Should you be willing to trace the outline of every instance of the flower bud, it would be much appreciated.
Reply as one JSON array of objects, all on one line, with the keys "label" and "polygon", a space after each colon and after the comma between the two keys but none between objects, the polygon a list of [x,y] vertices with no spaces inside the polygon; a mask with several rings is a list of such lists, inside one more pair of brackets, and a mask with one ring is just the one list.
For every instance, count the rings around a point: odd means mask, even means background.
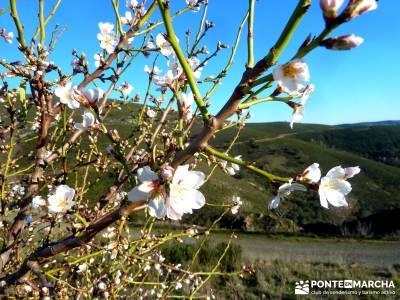
[{"label": "flower bud", "polygon": [[174,171],[174,170],[171,166],[167,165],[167,167],[166,165],[162,171],[161,175],[163,179],[167,181],[172,179]]},{"label": "flower bud", "polygon": [[323,12],[324,18],[328,19],[332,19],[336,18],[338,10],[342,5],[344,1],[345,0],[320,0],[320,5]]},{"label": "flower bud", "polygon": [[348,19],[352,19],[362,14],[376,9],[377,8],[377,4],[376,0],[350,0],[350,2],[346,10],[346,14],[348,15]]},{"label": "flower bud", "polygon": [[346,35],[327,39],[322,42],[321,45],[328,49],[335,50],[349,50],[357,47],[364,42],[363,38],[356,36],[353,34],[349,35]]}]

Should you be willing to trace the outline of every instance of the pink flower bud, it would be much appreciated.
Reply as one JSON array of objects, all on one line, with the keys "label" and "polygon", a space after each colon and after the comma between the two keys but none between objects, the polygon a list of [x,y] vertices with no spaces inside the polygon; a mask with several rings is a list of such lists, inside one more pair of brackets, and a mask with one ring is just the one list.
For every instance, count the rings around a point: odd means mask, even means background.
[{"label": "pink flower bud", "polygon": [[344,1],[345,0],[320,0],[320,5],[323,12],[324,17],[327,19],[332,19],[336,18],[338,10],[342,5]]},{"label": "pink flower bud", "polygon": [[174,169],[168,165],[164,167],[161,173],[162,178],[167,181],[172,179],[174,173]]},{"label": "pink flower bud", "polygon": [[346,11],[349,17],[347,18],[351,19],[356,17],[362,14],[376,9],[377,8],[377,4],[376,0],[350,0],[350,2]]},{"label": "pink flower bud", "polygon": [[328,49],[335,50],[349,50],[358,46],[364,42],[363,38],[356,36],[353,34],[349,35],[346,35],[327,39],[320,44]]}]

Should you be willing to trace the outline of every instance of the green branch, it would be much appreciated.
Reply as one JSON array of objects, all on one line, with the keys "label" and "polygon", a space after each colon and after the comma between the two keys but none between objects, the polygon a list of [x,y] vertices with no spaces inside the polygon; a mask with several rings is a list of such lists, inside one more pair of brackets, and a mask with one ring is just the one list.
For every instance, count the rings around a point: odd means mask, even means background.
[{"label": "green branch", "polygon": [[40,31],[40,45],[42,48],[43,50],[44,46],[44,43],[46,34],[45,29],[44,11],[44,0],[39,0],[39,13]]},{"label": "green branch", "polygon": [[254,16],[255,4],[255,0],[249,0],[249,8],[248,29],[248,35],[247,39],[248,45],[248,61],[246,67],[250,69],[254,67]]},{"label": "green branch", "polygon": [[[44,26],[46,26],[52,17],[55,13],[62,0],[57,0],[57,1],[53,6],[50,13],[49,14],[44,21]],[[40,32],[40,25],[36,30],[32,39],[32,40],[36,40]]]},{"label": "green branch", "polygon": [[291,39],[297,27],[305,15],[307,11],[311,4],[311,0],[300,0],[293,13],[287,23],[278,40],[268,54],[264,59],[265,63],[266,63],[267,67],[274,65]]},{"label": "green branch", "polygon": [[122,27],[121,17],[119,12],[118,5],[115,0],[111,0],[112,4],[116,19],[117,26],[117,30],[120,35],[122,35],[124,33]]},{"label": "green branch", "polygon": [[290,178],[280,177],[272,174],[258,168],[257,167],[239,159],[233,158],[227,154],[219,151],[214,148],[210,146],[208,146],[205,150],[205,151],[214,156],[221,159],[238,165],[253,171],[256,173],[261,175],[266,178],[270,181],[276,181],[287,182]]},{"label": "green branch", "polygon": [[210,115],[200,93],[200,92],[193,74],[193,72],[184,55],[182,50],[179,45],[173,28],[169,11],[169,4],[165,5],[162,0],[157,0],[159,5],[160,9],[168,36],[169,41],[174,50],[177,57],[182,67],[187,79],[189,85],[193,93],[195,102],[199,108],[204,120],[210,120]]},{"label": "green branch", "polygon": [[10,2],[11,16],[16,26],[18,32],[18,36],[17,39],[19,42],[22,48],[26,50],[27,46],[24,35],[24,28],[19,18],[19,17],[16,5],[16,0],[10,0]]}]

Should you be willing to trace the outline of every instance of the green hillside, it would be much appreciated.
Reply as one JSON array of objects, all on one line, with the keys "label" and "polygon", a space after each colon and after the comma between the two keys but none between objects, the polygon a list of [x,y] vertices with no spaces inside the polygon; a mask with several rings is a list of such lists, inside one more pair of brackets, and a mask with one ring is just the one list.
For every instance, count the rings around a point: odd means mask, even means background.
[{"label": "green hillside", "polygon": [[[353,190],[348,199],[350,206],[346,208],[334,208],[327,210],[320,206],[317,193],[313,191],[306,193],[295,193],[275,211],[269,211],[266,206],[273,197],[275,188],[266,180],[247,170],[243,170],[233,177],[226,175],[218,168],[211,180],[206,183],[202,189],[210,205],[196,212],[188,221],[203,225],[209,225],[223,210],[211,204],[231,203],[232,195],[239,195],[244,201],[238,215],[227,214],[219,226],[252,231],[299,231],[304,224],[321,222],[339,224],[345,221],[353,221],[382,211],[400,208],[400,196],[398,185],[400,181],[400,168],[380,162],[379,149],[397,152],[399,148],[400,126],[342,128],[338,127],[314,124],[296,124],[295,129],[291,130],[287,123],[260,123],[256,124],[247,124],[232,151],[232,155],[242,155],[244,160],[253,162],[261,168],[277,175],[293,176],[303,171],[306,167],[314,162],[320,163],[323,174],[335,166],[360,166],[363,172],[351,180]],[[111,129],[116,128],[123,139],[135,135],[131,122],[139,106],[121,105],[121,110],[113,109],[106,120],[107,127]],[[90,187],[85,197],[94,200],[107,191],[107,187],[111,185],[115,178],[115,173],[111,171],[105,174],[89,174]],[[224,150],[236,134],[236,129],[232,128],[219,133],[211,143],[215,147]],[[21,166],[31,164],[30,158],[24,154],[34,149],[33,140],[18,147],[18,154],[25,157],[20,161]],[[67,180],[73,185],[84,174],[79,170]],[[104,153],[109,143],[106,139],[99,138],[99,150]],[[71,166],[79,153],[72,151],[68,155]],[[199,167],[208,172],[211,167],[202,162]],[[81,142],[84,146],[88,144],[88,138],[85,134]],[[59,139],[60,146],[64,138]]]},{"label": "green hillside", "polygon": [[367,158],[385,163],[389,165],[400,167],[400,125],[394,125],[390,126],[362,126],[347,128],[335,128],[331,130],[310,133],[305,132],[297,136],[306,141],[314,142],[330,148],[339,149],[355,153]]},{"label": "green hillside", "polygon": [[[333,149],[319,143],[303,140],[302,135],[316,136],[333,131],[332,126],[302,124],[292,131],[288,127],[287,123],[268,123],[264,124],[248,124],[248,136],[242,138],[232,151],[234,155],[242,154],[245,160],[254,161],[259,166],[275,174],[291,176],[297,174],[313,162],[319,162],[324,174],[332,167],[337,165],[348,166],[359,165],[363,172],[352,180],[353,190],[348,199],[351,207],[326,210],[320,207],[317,193],[296,193],[289,199],[275,212],[267,212],[267,203],[273,196],[273,188],[267,182],[250,172],[244,170],[235,178],[223,178],[212,181],[205,187],[206,191],[210,190],[210,196],[216,195],[228,202],[230,194],[239,194],[246,202],[241,213],[249,219],[248,214],[252,214],[255,220],[246,220],[249,222],[275,224],[277,217],[279,222],[289,219],[300,225],[317,222],[329,222],[338,224],[346,220],[361,218],[381,211],[400,207],[400,195],[398,191],[398,184],[400,180],[400,169],[383,163],[364,158],[354,153]],[[227,137],[233,135],[233,130],[217,138],[213,143],[216,147],[221,147],[229,141]],[[370,135],[369,139],[378,138]],[[352,140],[346,140],[350,145]],[[243,176],[247,180],[240,180]],[[291,222],[283,222],[287,225]]]}]

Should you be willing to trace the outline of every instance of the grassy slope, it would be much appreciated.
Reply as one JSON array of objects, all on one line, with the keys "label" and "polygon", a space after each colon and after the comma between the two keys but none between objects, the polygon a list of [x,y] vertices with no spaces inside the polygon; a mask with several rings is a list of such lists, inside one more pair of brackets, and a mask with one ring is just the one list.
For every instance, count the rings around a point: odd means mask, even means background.
[{"label": "grassy slope", "polygon": [[[245,201],[238,216],[227,218],[224,223],[237,222],[241,224],[246,223],[246,229],[262,230],[283,223],[286,231],[292,224],[288,219],[292,220],[297,224],[301,224],[319,221],[326,221],[336,223],[356,217],[363,217],[381,210],[400,207],[400,195],[398,191],[398,182],[400,182],[400,169],[367,159],[353,153],[332,149],[320,142],[316,142],[313,138],[331,134],[343,130],[332,126],[313,124],[296,124],[295,129],[291,131],[287,123],[261,123],[257,124],[248,124],[242,133],[238,143],[233,149],[231,153],[235,155],[242,154],[245,160],[252,161],[264,169],[277,174],[292,176],[299,173],[312,162],[319,162],[324,173],[332,167],[338,165],[348,166],[359,165],[364,172],[352,180],[354,190],[348,198],[351,205],[350,208],[325,210],[319,206],[318,196],[315,192],[307,193],[295,193],[291,198],[284,202],[281,208],[276,212],[268,212],[267,204],[273,196],[274,191],[271,185],[264,179],[243,169],[237,177],[226,176],[218,168],[214,177],[202,188],[209,202],[214,203],[230,202],[232,195],[239,195]],[[114,109],[107,119],[107,126],[118,130],[123,139],[132,133],[131,119],[138,111],[138,106],[123,105],[121,110]],[[352,129],[351,139],[344,135],[337,135],[339,140],[344,144],[353,145],[352,141],[379,140],[382,136],[375,130],[368,130],[368,137],[364,135],[362,128]],[[87,194],[88,198],[97,197],[105,192],[107,186],[113,182],[113,173],[102,174],[97,183],[93,185]],[[235,129],[229,129],[218,134],[216,138],[211,142],[214,146],[224,149],[235,134]],[[208,224],[219,211],[213,207],[209,207],[202,210],[193,217],[203,224]],[[32,142],[19,147],[19,154],[35,149]],[[109,142],[100,138],[100,149],[104,154]],[[87,136],[83,136],[82,142],[87,145]],[[94,182],[96,178],[89,176],[90,181]],[[72,158],[76,153],[70,153],[68,157]],[[83,172],[78,172],[78,181]],[[77,178],[70,178],[71,184]],[[28,158],[26,164],[33,162]],[[80,121],[79,112],[76,118]],[[204,164],[201,168],[208,169]]]},{"label": "grassy slope", "polygon": [[389,165],[400,167],[400,125],[394,126],[371,126],[344,128],[334,128],[333,130],[310,133],[305,132],[299,135],[299,137],[307,141],[315,142],[327,147],[339,149],[352,152],[360,155],[364,157],[383,162]]},{"label": "grassy slope", "polygon": [[[400,178],[400,169],[371,160],[352,153],[328,148],[321,144],[297,138],[299,134],[306,134],[310,136],[332,132],[332,126],[314,125],[303,124],[297,127],[295,131],[290,131],[286,123],[272,123],[270,124],[248,124],[248,133],[242,136],[238,145],[234,147],[232,154],[242,154],[244,159],[255,162],[264,169],[277,174],[292,176],[300,172],[311,163],[319,161],[322,171],[326,172],[332,167],[337,165],[350,166],[359,165],[363,170],[361,174],[352,180],[353,190],[348,198],[350,202],[350,208],[342,209],[324,210],[318,206],[318,197],[315,192],[308,195],[300,194],[295,194],[290,201],[286,201],[278,214],[286,216],[300,223],[305,223],[317,221],[329,221],[337,223],[345,219],[350,219],[354,216],[362,217],[386,209],[398,208],[400,204],[400,196],[397,191]],[[265,210],[267,200],[272,199],[272,191],[268,183],[248,171],[242,171],[243,175],[256,185],[248,184],[244,181],[232,178],[217,181],[213,186],[220,186],[218,190],[223,191],[225,186],[231,195],[237,193],[250,204],[244,205],[244,211],[256,213]],[[213,145],[220,146],[225,146],[234,129],[215,140]],[[219,191],[214,187],[212,195]],[[379,136],[368,138],[379,139]],[[280,138],[270,139],[274,136]],[[206,186],[206,190],[211,188]]]}]

